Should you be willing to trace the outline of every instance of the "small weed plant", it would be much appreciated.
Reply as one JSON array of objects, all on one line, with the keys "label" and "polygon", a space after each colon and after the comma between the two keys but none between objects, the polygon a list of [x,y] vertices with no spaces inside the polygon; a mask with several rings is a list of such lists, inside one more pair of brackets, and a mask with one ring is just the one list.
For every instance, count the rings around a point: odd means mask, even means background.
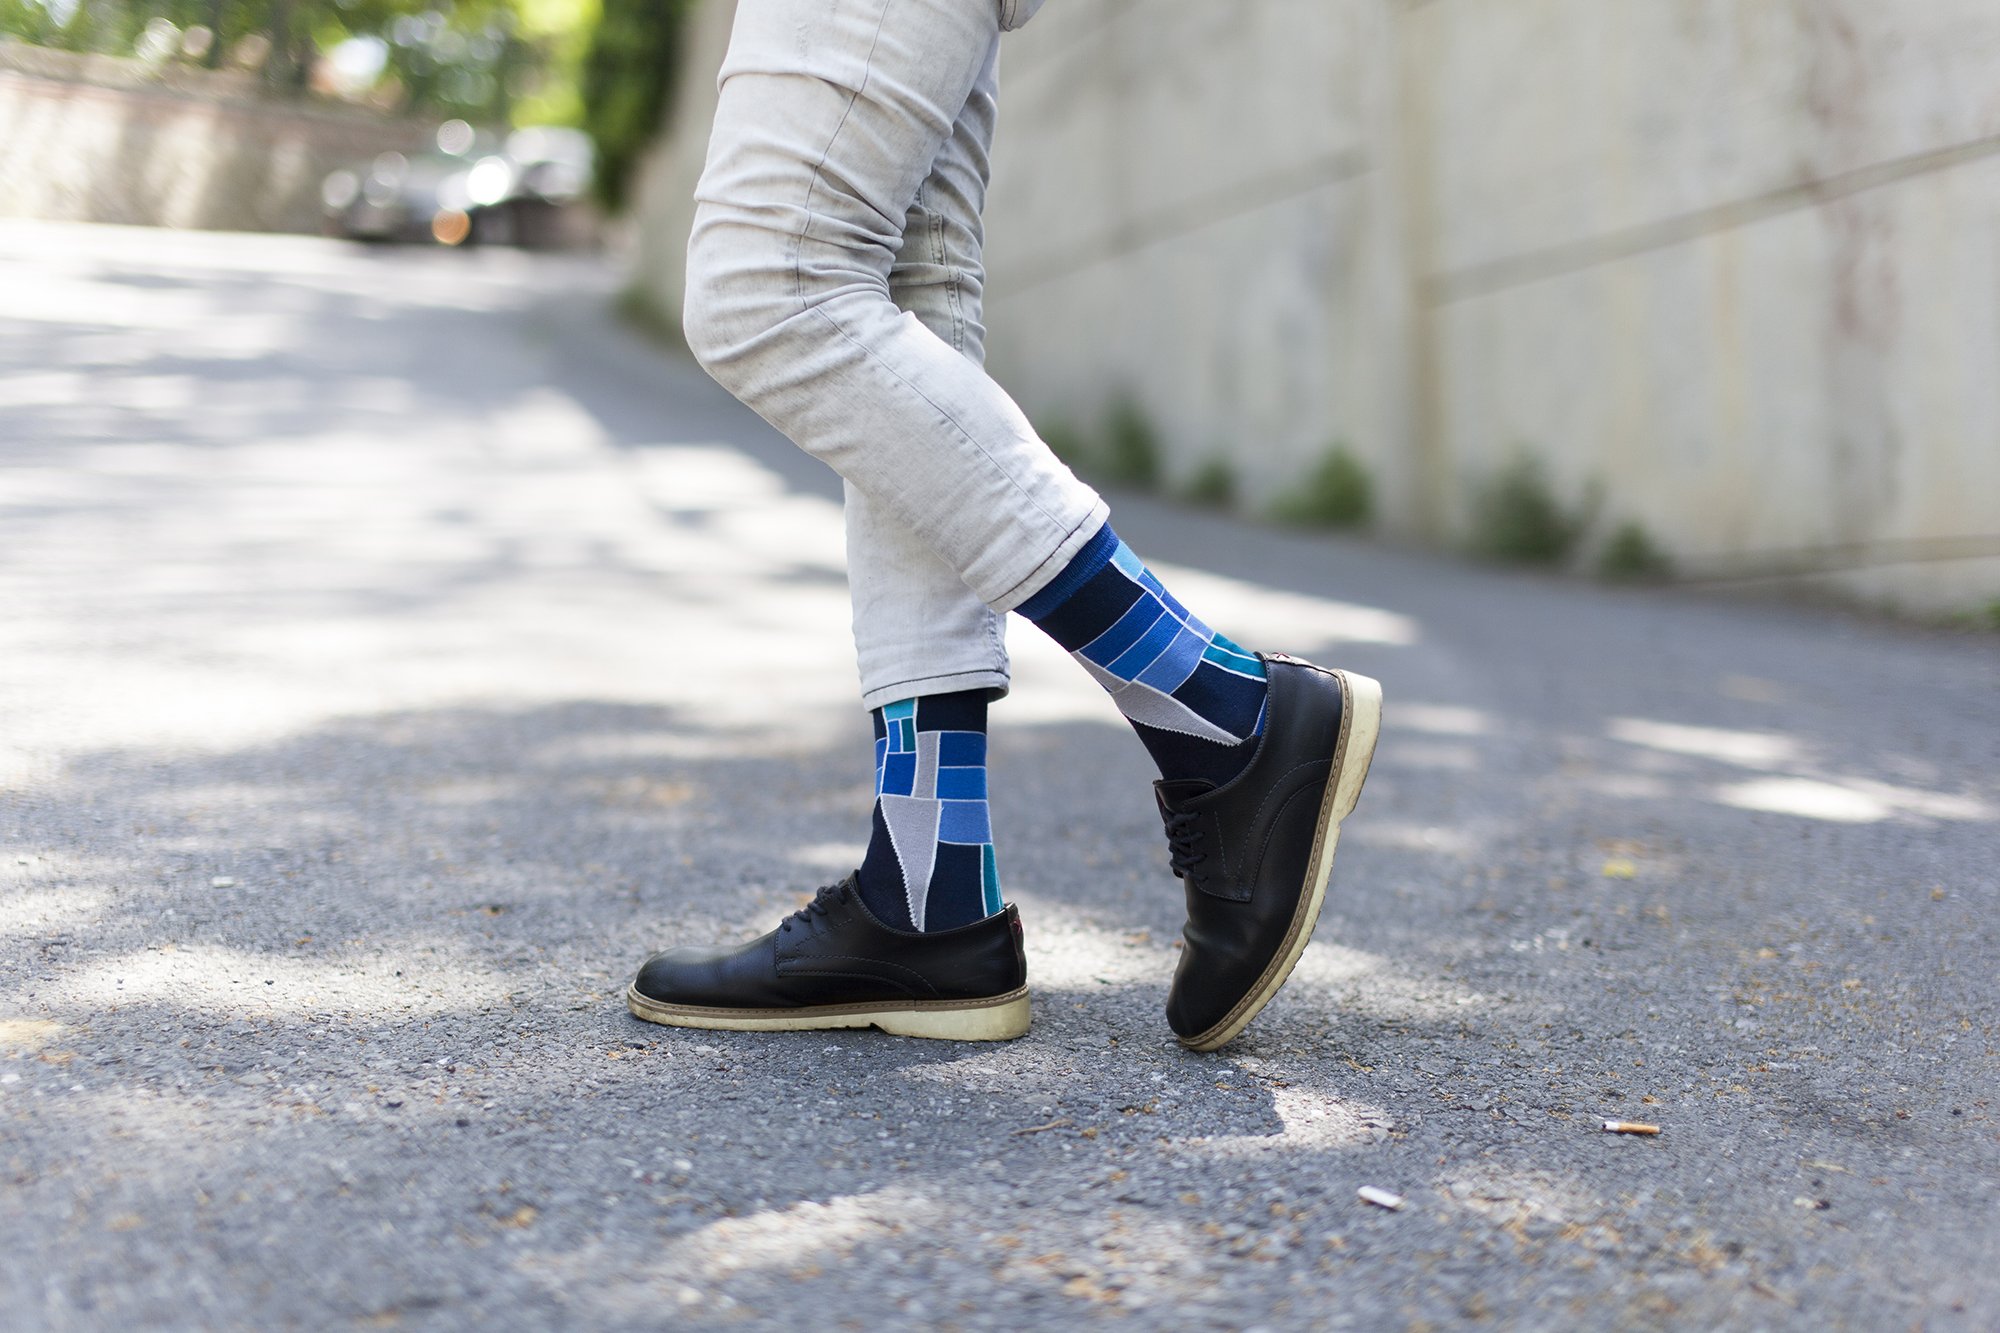
[{"label": "small weed plant", "polygon": [[1237,495],[1237,482],[1234,468],[1226,458],[1218,456],[1211,458],[1190,476],[1182,489],[1182,497],[1190,503],[1209,508],[1228,509],[1234,505]]},{"label": "small weed plant", "polygon": [[1627,521],[1619,526],[1599,553],[1597,568],[1600,576],[1609,580],[1634,582],[1664,580],[1672,574],[1672,560],[1637,521]]},{"label": "small weed plant", "polygon": [[1479,489],[1473,504],[1472,544],[1474,552],[1506,563],[1559,565],[1568,558],[1587,524],[1589,505],[1573,511],[1557,498],[1543,462],[1523,451]]},{"label": "small weed plant", "polygon": [[1274,502],[1272,515],[1284,522],[1313,527],[1352,528],[1365,525],[1373,515],[1373,483],[1367,469],[1344,443],[1334,443],[1298,485]]},{"label": "small weed plant", "polygon": [[1106,481],[1136,488],[1151,488],[1159,483],[1161,472],[1158,438],[1152,423],[1134,399],[1125,396],[1114,403],[1106,419],[1103,446],[1098,462]]}]

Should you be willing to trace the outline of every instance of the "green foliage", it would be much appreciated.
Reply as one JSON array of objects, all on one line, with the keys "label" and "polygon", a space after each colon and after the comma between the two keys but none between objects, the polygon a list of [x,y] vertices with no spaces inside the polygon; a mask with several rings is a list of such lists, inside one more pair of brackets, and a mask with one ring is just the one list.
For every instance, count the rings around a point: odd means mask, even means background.
[{"label": "green foliage", "polygon": [[1190,503],[1214,508],[1226,509],[1234,505],[1237,494],[1237,480],[1233,466],[1226,458],[1218,456],[1211,458],[1192,474],[1182,489],[1182,497]]},{"label": "green foliage", "polygon": [[[233,5],[214,5],[208,0],[160,0],[156,4],[138,0],[79,0],[74,6],[37,0],[0,0],[0,33],[35,45],[86,53],[131,55],[149,20],[163,16],[182,24],[207,22],[221,9],[225,18],[232,18]],[[224,25],[226,34],[242,27],[240,23]]]},{"label": "green foliage", "polygon": [[1067,420],[1055,420],[1037,428],[1042,439],[1057,457],[1073,468],[1082,470],[1087,466],[1088,445],[1081,433]]},{"label": "green foliage", "polygon": [[1043,440],[1057,456],[1074,469],[1107,483],[1138,488],[1157,487],[1162,474],[1157,438],[1153,426],[1135,400],[1127,396],[1116,399],[1095,431],[1083,431],[1064,418],[1037,427]]},{"label": "green foliage", "polygon": [[1611,580],[1636,581],[1665,579],[1672,573],[1672,562],[1664,550],[1657,545],[1643,527],[1635,521],[1628,521],[1618,527],[1600,553],[1597,566],[1600,576]]},{"label": "green foliage", "polygon": [[1157,435],[1151,422],[1135,400],[1129,397],[1121,397],[1113,405],[1106,419],[1100,468],[1106,480],[1112,483],[1136,487],[1153,487],[1160,481],[1161,470]]},{"label": "green foliage", "polygon": [[1474,498],[1472,544],[1476,553],[1511,563],[1558,564],[1567,558],[1586,524],[1585,514],[1568,510],[1556,496],[1542,463],[1525,451],[1488,481]]},{"label": "green foliage", "polygon": [[602,11],[579,75],[585,129],[590,133],[597,150],[597,189],[606,206],[616,209],[627,204],[633,175],[646,147],[661,130],[680,70],[685,20],[695,0],[602,0]]},{"label": "green foliage", "polygon": [[647,290],[636,283],[625,288],[615,301],[614,311],[627,324],[660,346],[683,352],[687,351],[685,338],[680,321],[669,316]]},{"label": "green foliage", "polygon": [[579,83],[581,69],[601,14],[599,0],[513,0],[519,14],[519,34],[545,58],[541,77],[521,95],[514,108],[513,124],[581,126],[585,118]]},{"label": "green foliage", "polygon": [[1284,522],[1321,527],[1357,527],[1368,523],[1373,511],[1373,485],[1366,468],[1343,442],[1335,442],[1296,488],[1279,498],[1272,507],[1273,516]]},{"label": "green foliage", "polygon": [[210,66],[239,63],[261,71],[273,92],[305,94],[316,64],[325,53],[356,37],[380,42],[385,65],[370,97],[378,105],[409,113],[501,124],[510,121],[517,99],[547,94],[558,108],[566,101],[558,84],[567,76],[558,59],[565,44],[579,46],[576,26],[589,23],[589,0],[73,0],[0,0],[0,32],[34,44],[81,52],[127,56],[136,54],[151,24],[171,50],[153,52],[157,59],[195,59],[178,51],[181,35],[199,27],[213,34],[198,62]]}]

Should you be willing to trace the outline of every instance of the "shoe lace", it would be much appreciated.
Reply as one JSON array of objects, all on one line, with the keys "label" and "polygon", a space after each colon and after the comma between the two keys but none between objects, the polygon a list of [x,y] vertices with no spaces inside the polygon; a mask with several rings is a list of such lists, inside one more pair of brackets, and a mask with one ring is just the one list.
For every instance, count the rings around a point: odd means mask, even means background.
[{"label": "shoe lace", "polygon": [[844,899],[845,893],[845,884],[831,884],[819,889],[813,900],[786,917],[781,923],[780,930],[790,932],[796,924],[810,925],[814,919],[827,916],[833,907]]},{"label": "shoe lace", "polygon": [[1207,853],[1200,848],[1206,834],[1194,812],[1166,812],[1163,819],[1170,848],[1170,866],[1178,879],[1200,878],[1197,868],[1207,859]]}]

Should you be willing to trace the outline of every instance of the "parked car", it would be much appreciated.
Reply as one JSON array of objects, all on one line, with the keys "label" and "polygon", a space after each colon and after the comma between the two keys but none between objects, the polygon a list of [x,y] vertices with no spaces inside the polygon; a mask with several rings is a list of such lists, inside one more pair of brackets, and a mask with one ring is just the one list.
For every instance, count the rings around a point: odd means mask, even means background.
[{"label": "parked car", "polygon": [[321,190],[327,233],[359,240],[449,245],[494,244],[553,247],[586,243],[592,230],[587,197],[593,165],[591,142],[579,131],[558,127],[528,127],[498,139],[453,120],[439,129],[435,149],[416,153],[384,152],[365,165],[337,169],[324,179]]}]

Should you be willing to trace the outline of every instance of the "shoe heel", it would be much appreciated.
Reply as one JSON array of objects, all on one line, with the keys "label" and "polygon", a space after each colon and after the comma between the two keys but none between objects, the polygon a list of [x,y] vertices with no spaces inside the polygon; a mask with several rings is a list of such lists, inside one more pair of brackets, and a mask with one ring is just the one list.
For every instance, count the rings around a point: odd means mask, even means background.
[{"label": "shoe heel", "polygon": [[1340,672],[1346,688],[1344,704],[1350,711],[1345,747],[1340,762],[1333,812],[1334,822],[1345,819],[1356,806],[1372,760],[1381,725],[1382,688],[1378,680],[1351,672]]},{"label": "shoe heel", "polygon": [[998,1041],[1019,1038],[1030,1029],[1030,1004],[1027,989],[1022,988],[975,1007],[947,1009],[931,1009],[878,1014],[872,1017],[872,1025],[889,1034],[921,1038],[966,1041]]}]

